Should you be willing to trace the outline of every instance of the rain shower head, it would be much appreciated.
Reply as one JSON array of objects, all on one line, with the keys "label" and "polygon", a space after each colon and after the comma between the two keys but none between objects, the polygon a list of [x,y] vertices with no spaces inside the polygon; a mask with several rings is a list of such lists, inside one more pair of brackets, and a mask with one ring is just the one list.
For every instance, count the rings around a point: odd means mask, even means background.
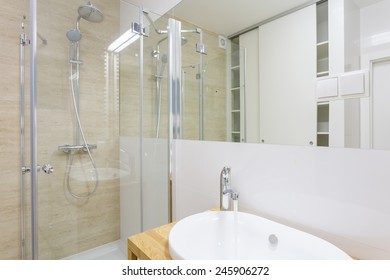
[{"label": "rain shower head", "polygon": [[80,6],[78,9],[79,17],[90,22],[98,23],[103,21],[104,17],[103,13],[90,2],[88,2],[88,4]]},{"label": "rain shower head", "polygon": [[80,6],[78,9],[78,13],[79,15],[77,19],[76,26],[76,28],[70,29],[66,34],[70,42],[75,43],[81,40],[81,34],[79,26],[80,24],[80,20],[81,18],[90,22],[97,23],[103,21],[104,17],[103,13],[90,2],[88,2],[88,4]]}]

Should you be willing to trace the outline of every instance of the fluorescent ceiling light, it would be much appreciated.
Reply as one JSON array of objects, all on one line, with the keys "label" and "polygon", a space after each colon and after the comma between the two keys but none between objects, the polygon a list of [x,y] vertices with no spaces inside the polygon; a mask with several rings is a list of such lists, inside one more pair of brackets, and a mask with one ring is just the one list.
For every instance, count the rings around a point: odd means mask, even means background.
[{"label": "fluorescent ceiling light", "polygon": [[125,32],[108,46],[108,51],[115,52],[119,52],[121,51],[134,42],[139,39],[140,35],[137,33],[133,32],[133,28],[131,28]]}]

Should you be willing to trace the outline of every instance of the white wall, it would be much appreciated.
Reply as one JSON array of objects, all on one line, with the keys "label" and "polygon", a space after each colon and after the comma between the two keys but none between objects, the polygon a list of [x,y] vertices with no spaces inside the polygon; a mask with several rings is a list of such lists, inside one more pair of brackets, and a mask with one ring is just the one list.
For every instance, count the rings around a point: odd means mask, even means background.
[{"label": "white wall", "polygon": [[240,194],[239,209],[266,217],[303,230],[330,241],[354,257],[364,259],[390,259],[390,187],[390,151],[325,148],[233,143],[189,141],[177,140],[174,144],[174,174],[173,178],[174,198],[174,219],[178,220],[189,215],[218,206],[219,202],[219,175],[223,166],[228,165],[232,167],[232,185]]}]

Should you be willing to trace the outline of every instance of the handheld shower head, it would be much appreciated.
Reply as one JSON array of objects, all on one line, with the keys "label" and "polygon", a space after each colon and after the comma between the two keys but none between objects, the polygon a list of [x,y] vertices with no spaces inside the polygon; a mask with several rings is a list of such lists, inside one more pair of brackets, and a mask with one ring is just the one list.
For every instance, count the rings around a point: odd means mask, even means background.
[{"label": "handheld shower head", "polygon": [[70,42],[75,43],[81,40],[82,35],[81,34],[80,30],[76,28],[72,28],[74,29],[70,29],[66,34],[67,37]]}]

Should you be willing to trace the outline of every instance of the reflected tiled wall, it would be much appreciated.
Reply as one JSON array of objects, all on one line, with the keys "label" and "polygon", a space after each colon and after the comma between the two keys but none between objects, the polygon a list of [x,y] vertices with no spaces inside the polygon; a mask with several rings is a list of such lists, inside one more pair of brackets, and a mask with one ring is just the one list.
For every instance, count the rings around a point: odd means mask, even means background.
[{"label": "reflected tiled wall", "polygon": [[[218,35],[203,29],[203,40],[208,50],[207,55],[203,55],[203,64],[204,82],[203,86],[204,104],[204,138],[211,141],[226,141],[226,50],[218,47]],[[149,37],[144,37],[144,52],[143,57],[144,61],[143,108],[144,115],[143,122],[143,132],[145,137],[156,137],[158,96],[157,91],[157,72],[161,79],[160,85],[162,89],[161,99],[162,99],[159,137],[167,138],[168,88],[168,64],[162,65],[163,56],[168,54],[168,40],[163,40],[165,35],[157,35],[151,27]],[[199,34],[193,33],[183,33],[187,41],[182,47],[182,88],[184,104],[183,139],[199,139],[199,90],[200,86],[199,73],[200,54],[196,52],[196,44],[200,42]],[[139,72],[134,69],[139,69],[139,41],[123,52],[120,57],[121,89],[125,93],[121,97],[121,107],[132,109],[122,110],[123,118],[121,118],[122,123],[128,125],[121,125],[121,136],[133,136],[139,134],[139,120],[137,114],[139,107]],[[168,17],[164,16],[158,19],[155,24],[159,30],[167,30]],[[182,23],[182,30],[192,30],[197,27],[178,18]],[[152,53],[159,45],[159,58],[153,57]]]}]

